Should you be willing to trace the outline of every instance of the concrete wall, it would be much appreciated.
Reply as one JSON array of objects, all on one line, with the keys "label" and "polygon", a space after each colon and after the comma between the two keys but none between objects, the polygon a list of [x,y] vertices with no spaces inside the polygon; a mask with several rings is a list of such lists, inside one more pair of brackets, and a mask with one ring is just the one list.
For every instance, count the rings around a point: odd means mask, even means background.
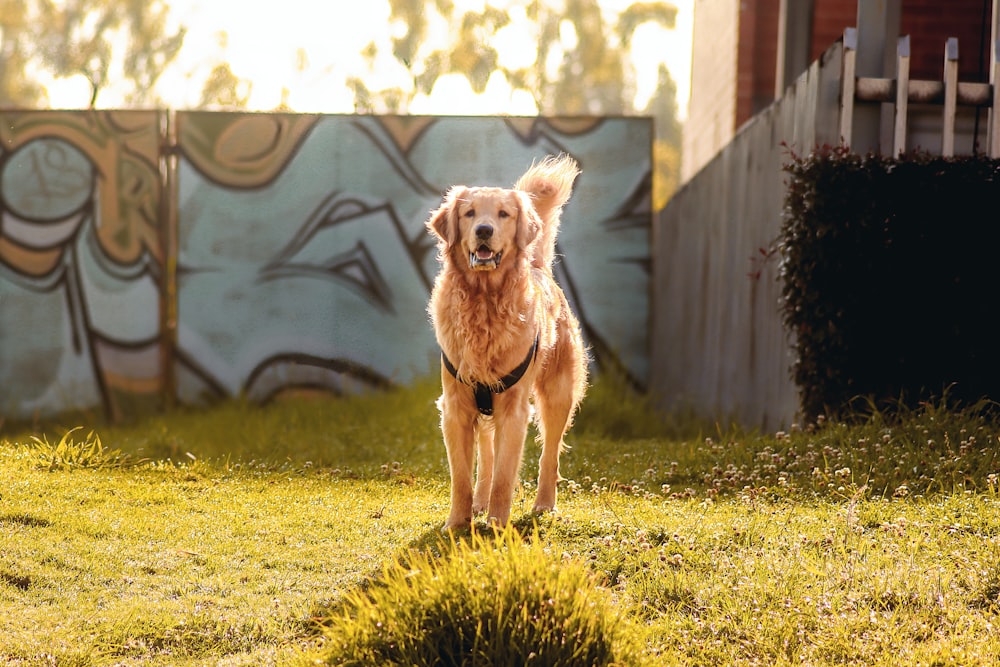
[{"label": "concrete wall", "polygon": [[663,409],[690,408],[706,417],[768,428],[788,426],[795,418],[798,402],[790,371],[793,359],[780,316],[779,257],[771,250],[780,230],[784,192],[783,164],[788,160],[788,148],[806,154],[817,144],[837,142],[837,105],[842,48],[836,43],[796,81],[785,96],[745,125],[733,140],[675,195],[653,225],[653,302],[650,390]]}]

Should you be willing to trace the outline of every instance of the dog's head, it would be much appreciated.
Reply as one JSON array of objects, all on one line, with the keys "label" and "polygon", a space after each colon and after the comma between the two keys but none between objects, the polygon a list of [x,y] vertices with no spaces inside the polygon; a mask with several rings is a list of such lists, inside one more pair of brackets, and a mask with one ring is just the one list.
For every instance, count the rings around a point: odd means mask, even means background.
[{"label": "dog's head", "polygon": [[447,193],[443,203],[431,216],[426,224],[429,231],[438,237],[442,256],[473,271],[492,271],[511,264],[516,257],[530,254],[530,248],[538,235],[541,223],[532,205],[529,195],[521,191],[501,188],[456,186]]}]

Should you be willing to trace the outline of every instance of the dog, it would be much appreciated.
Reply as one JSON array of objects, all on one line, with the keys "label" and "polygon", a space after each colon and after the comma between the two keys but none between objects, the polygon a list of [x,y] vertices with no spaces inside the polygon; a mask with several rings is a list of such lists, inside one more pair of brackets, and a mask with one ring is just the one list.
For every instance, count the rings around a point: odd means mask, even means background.
[{"label": "dog", "polygon": [[[474,517],[485,511],[488,523],[501,526],[508,522],[529,423],[534,412],[542,450],[533,513],[555,511],[560,454],[564,447],[563,440],[587,387],[587,356],[578,321],[551,271],[562,210],[580,171],[576,161],[565,155],[535,162],[511,188],[453,186],[425,224],[437,241],[439,268],[427,308],[441,353],[442,394],[438,402],[451,479],[451,507],[443,531],[473,527]],[[478,452],[475,487],[473,483],[474,453]]]}]

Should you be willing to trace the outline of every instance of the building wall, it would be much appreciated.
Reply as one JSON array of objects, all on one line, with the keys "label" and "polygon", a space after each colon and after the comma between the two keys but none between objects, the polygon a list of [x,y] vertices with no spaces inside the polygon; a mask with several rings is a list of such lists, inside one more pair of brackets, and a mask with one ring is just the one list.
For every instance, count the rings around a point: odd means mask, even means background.
[{"label": "building wall", "polygon": [[739,127],[772,103],[774,99],[778,37],[779,0],[756,0],[741,3],[739,15],[739,39],[737,71],[737,105],[735,127]]},{"label": "building wall", "polygon": [[[681,179],[685,183],[730,140],[740,126],[774,101],[779,0],[697,0],[695,5],[692,64],[692,85],[688,117],[684,131]],[[945,41],[951,36],[959,39],[960,79],[964,81],[988,81],[991,0],[902,0],[899,34],[911,36],[911,79],[941,80]],[[815,61],[857,21],[858,0],[814,0],[810,60]]]},{"label": "building wall", "polygon": [[831,44],[842,38],[845,28],[855,26],[857,17],[857,0],[814,0],[814,8],[810,55],[811,62],[818,59]]},{"label": "building wall", "polygon": [[992,0],[951,0],[944,2],[937,0],[903,0],[900,35],[911,35],[911,78],[937,80],[942,79],[942,72],[945,42],[950,37],[957,37],[959,41],[959,71],[960,81],[989,81],[989,65],[990,15]]},{"label": "building wall", "polygon": [[[960,45],[960,79],[964,81],[988,81],[991,0],[903,0],[899,34],[911,36],[911,78],[937,80],[942,79],[942,65],[945,41],[950,37],[958,37]],[[831,43],[842,37],[845,28],[856,26],[857,0],[815,0],[811,60],[817,59]]]},{"label": "building wall", "polygon": [[736,125],[737,77],[737,52],[740,0],[696,0],[693,20],[692,87],[689,104],[688,119],[685,124],[682,142],[681,180],[685,182],[731,139]]}]

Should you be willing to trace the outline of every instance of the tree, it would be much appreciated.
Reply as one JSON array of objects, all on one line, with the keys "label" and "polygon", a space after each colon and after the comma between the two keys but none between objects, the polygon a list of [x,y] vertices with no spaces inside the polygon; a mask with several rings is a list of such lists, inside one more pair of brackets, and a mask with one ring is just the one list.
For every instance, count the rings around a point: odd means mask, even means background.
[{"label": "tree", "polygon": [[[408,91],[397,88],[373,91],[357,76],[348,83],[354,90],[356,111],[405,113],[416,94],[429,94],[441,75],[459,73],[467,78],[473,91],[482,93],[495,72],[503,75],[513,89],[531,93],[541,115],[619,115],[643,111],[656,117],[654,161],[656,165],[655,204],[661,207],[676,186],[679,165],[680,135],[676,104],[676,86],[666,69],[661,67],[659,90],[644,110],[634,109],[635,73],[628,56],[632,38],[639,27],[651,21],[667,28],[675,27],[677,8],[666,2],[635,2],[612,20],[603,13],[598,0],[567,0],[561,10],[542,0],[531,0],[524,5],[522,32],[534,35],[536,58],[527,66],[508,66],[494,44],[497,32],[513,24],[510,14],[487,3],[482,11],[457,14],[449,0],[390,0],[392,22],[405,27],[405,33],[393,40],[393,55],[408,72],[413,85]],[[434,48],[428,45],[429,12],[435,12],[448,23],[449,42]],[[365,56],[374,62],[378,50],[373,43],[366,50]]]},{"label": "tree", "polygon": [[39,106],[45,103],[45,92],[40,86],[24,80],[26,67],[32,63],[49,71],[57,77],[83,75],[91,84],[90,106],[95,106],[100,92],[111,83],[113,59],[113,42],[122,40],[128,46],[121,61],[121,78],[132,86],[125,96],[128,103],[138,105],[155,103],[154,85],[159,76],[180,50],[185,34],[183,27],[171,34],[167,28],[169,9],[163,1],[133,0],[0,0],[0,52],[4,57],[0,67],[0,105]]},{"label": "tree", "polygon": [[[567,0],[565,12],[556,12],[541,2],[534,2],[530,8],[541,28],[539,43],[539,54],[532,71],[512,73],[519,85],[534,91],[541,113],[577,115],[623,114],[629,105],[627,93],[632,87],[628,78],[624,51],[619,44],[613,43],[597,0]],[[554,77],[549,66],[550,55],[558,49],[564,51]]]},{"label": "tree", "polygon": [[678,186],[680,169],[681,125],[677,117],[677,88],[666,67],[660,64],[657,89],[644,109],[644,113],[655,118],[655,134],[653,150],[654,173],[653,192],[653,203],[656,210],[662,209]]},{"label": "tree", "polygon": [[203,86],[199,106],[203,108],[218,106],[229,108],[245,108],[249,99],[250,84],[237,76],[233,73],[229,63],[219,63],[213,69]]},{"label": "tree", "polygon": [[31,106],[44,95],[44,89],[26,75],[26,69],[31,57],[27,47],[31,44],[31,24],[28,18],[25,6],[25,0],[0,0],[0,108],[7,106]]}]

